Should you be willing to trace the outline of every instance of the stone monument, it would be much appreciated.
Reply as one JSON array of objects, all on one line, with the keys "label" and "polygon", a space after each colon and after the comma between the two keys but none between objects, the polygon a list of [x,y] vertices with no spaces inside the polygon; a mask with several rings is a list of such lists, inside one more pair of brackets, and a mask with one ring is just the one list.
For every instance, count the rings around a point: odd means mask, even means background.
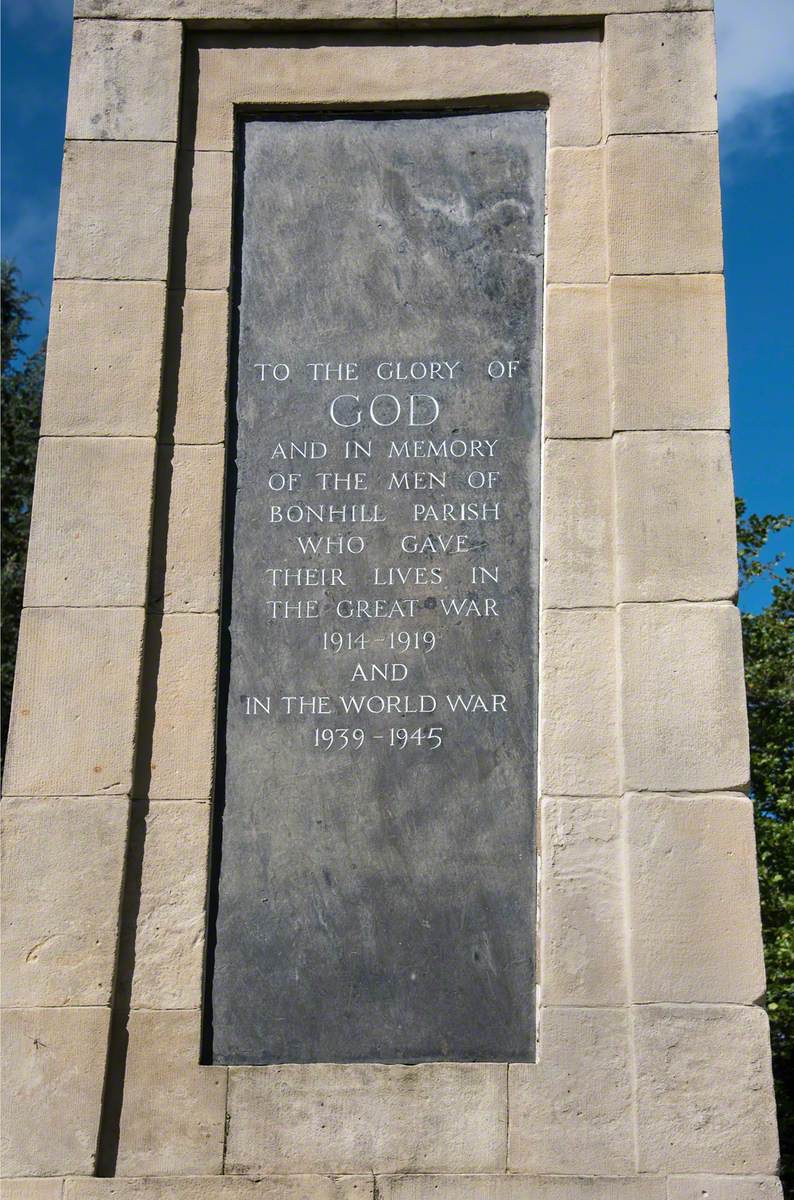
[{"label": "stone monument", "polygon": [[712,3],[699,0],[77,0],[41,440],[3,804],[3,1197],[24,1200],[760,1200],[780,1196],[749,783],[730,461]]}]

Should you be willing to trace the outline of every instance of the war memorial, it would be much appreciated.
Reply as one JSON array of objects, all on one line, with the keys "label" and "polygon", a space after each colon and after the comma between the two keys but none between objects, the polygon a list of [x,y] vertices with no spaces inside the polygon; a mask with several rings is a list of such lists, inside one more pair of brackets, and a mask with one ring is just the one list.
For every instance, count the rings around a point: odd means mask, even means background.
[{"label": "war memorial", "polygon": [[713,16],[711,0],[77,0],[43,414],[3,803],[3,1198],[30,1200],[767,1200],[781,1197],[754,849],[731,472]]}]

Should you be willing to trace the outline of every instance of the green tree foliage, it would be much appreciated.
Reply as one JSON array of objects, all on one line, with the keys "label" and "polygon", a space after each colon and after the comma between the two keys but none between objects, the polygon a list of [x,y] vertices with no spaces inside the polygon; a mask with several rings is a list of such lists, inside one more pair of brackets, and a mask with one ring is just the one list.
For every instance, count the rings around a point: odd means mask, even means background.
[{"label": "green tree foliage", "polygon": [[2,489],[2,662],[0,666],[2,694],[2,752],[4,756],[21,608],[39,425],[45,354],[44,345],[27,357],[23,351],[31,297],[20,289],[17,267],[4,261],[2,267],[2,409],[0,419],[0,485]]},{"label": "green tree foliage", "polygon": [[773,579],[771,603],[758,614],[741,612],[751,750],[752,796],[755,812],[761,902],[767,977],[767,1005],[771,1025],[773,1058],[785,1180],[794,1187],[794,568],[779,569],[782,555],[766,560],[761,555],[769,537],[794,523],[792,517],[747,515],[744,502],[737,498],[737,527],[741,587],[763,577]]}]

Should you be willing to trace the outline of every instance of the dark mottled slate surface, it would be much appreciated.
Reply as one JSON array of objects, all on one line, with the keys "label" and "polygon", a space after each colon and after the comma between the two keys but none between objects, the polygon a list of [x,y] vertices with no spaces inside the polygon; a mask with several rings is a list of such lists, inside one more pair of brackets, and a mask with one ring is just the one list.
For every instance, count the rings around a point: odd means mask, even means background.
[{"label": "dark mottled slate surface", "polygon": [[[213,902],[208,979],[208,1055],[222,1063],[341,1061],[526,1060],[533,1055],[535,886],[532,812],[535,798],[540,369],[545,117],[538,112],[483,112],[430,116],[245,121],[239,163],[239,361],[231,431]],[[272,522],[271,504],[377,506],[384,522]],[[436,713],[344,717],[340,695],[435,696]],[[494,441],[490,458],[387,459],[390,443]],[[413,504],[496,503],[500,520],[415,522]],[[460,362],[450,378],[395,384],[375,377],[379,362]],[[416,601],[414,614],[404,619],[341,617],[335,606],[348,599]],[[342,578],[318,587],[274,587],[269,569],[310,566],[342,569]],[[342,534],[365,538],[363,554],[301,554],[297,536]],[[469,552],[407,554],[399,543],[408,534],[466,535]],[[413,391],[435,395],[440,415],[432,426],[410,429],[404,422],[405,398]],[[360,427],[345,431],[330,422],[329,403],[339,393],[360,394],[365,415]],[[407,491],[387,488],[391,470],[446,472],[446,489]],[[384,586],[373,582],[374,567],[439,567],[441,583],[415,579]],[[366,471],[366,491],[323,493],[314,471]],[[446,695],[506,696],[503,712],[451,713]],[[378,392],[397,395],[403,416],[392,428],[378,427],[365,411]],[[390,747],[390,728],[427,729],[441,725],[441,746]],[[328,447],[322,462],[274,460],[277,444],[313,440]],[[392,654],[386,640],[392,631],[435,632],[437,648]],[[307,362],[356,362],[357,382],[313,381]],[[350,682],[355,666],[406,664],[405,682]],[[315,729],[361,728],[362,747],[315,748]],[[281,696],[328,696],[330,715],[288,715]],[[322,650],[323,632],[365,633],[367,647],[334,655]],[[273,618],[273,600],[317,600],[318,618]],[[444,613],[441,599],[495,603],[496,618]],[[372,440],[372,459],[345,463],[342,447],[349,436]],[[288,498],[268,487],[277,471],[302,475]],[[499,472],[491,492],[467,485],[472,469]],[[487,363],[517,359],[514,378],[489,379]],[[288,380],[261,379],[263,362],[290,366]],[[472,581],[472,566],[495,567],[499,582]],[[250,713],[251,697],[270,698],[271,711]],[[351,401],[338,406],[343,418],[358,407]]]}]

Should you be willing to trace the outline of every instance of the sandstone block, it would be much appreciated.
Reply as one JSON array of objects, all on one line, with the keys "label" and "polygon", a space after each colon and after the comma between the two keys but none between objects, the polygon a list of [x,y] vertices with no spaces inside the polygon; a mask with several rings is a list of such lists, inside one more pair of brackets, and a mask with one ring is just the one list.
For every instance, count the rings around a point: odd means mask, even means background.
[{"label": "sandstone block", "polygon": [[504,1168],[507,1109],[507,1064],[456,1064],[406,1066],[340,1065],[285,1066],[229,1069],[229,1119],[226,1171],[232,1173],[266,1174],[272,1172],[311,1171],[343,1173],[361,1171],[498,1171]]},{"label": "sandstone block", "polygon": [[680,798],[647,794],[626,797],[633,996],[636,1003],[681,1002],[752,1003],[762,996],[765,988],[756,870],[752,804],[746,797],[729,794]]},{"label": "sandstone block", "polygon": [[2,1195],[5,1200],[61,1200],[63,1194],[64,1180],[57,1178],[43,1178],[9,1179],[2,1179]]},{"label": "sandstone block", "polygon": [[[401,18],[460,17],[527,17],[594,16],[610,13],[647,12],[649,0],[398,0],[397,15]],[[684,11],[713,8],[713,0],[652,0],[655,9],[662,11]]]},{"label": "sandstone block", "polygon": [[168,141],[176,141],[180,81],[182,33],[179,21],[149,21],[77,20],[74,24],[66,131],[66,138]]},{"label": "sandstone block", "polygon": [[218,1174],[222,1173],[226,1087],[226,1069],[199,1065],[199,1012],[171,1012],[133,1011],[130,1015],[126,1073],[120,1125],[117,1173],[123,1176],[149,1175]]},{"label": "sandstone block", "polygon": [[745,787],[750,777],[739,611],[730,603],[717,604],[623,604],[619,610],[622,674],[622,708],[625,786],[630,790],[675,791],[705,791]]},{"label": "sandstone block", "polygon": [[142,280],[166,280],[167,273],[175,155],[174,144],[161,142],[79,141],[67,142],[64,157],[55,264],[55,278]]},{"label": "sandstone block", "polygon": [[721,275],[612,277],[609,287],[613,413],[615,429],[727,429],[729,425],[728,394],[728,372],[724,283]]},{"label": "sandstone block", "polygon": [[160,1200],[373,1200],[373,1176],[352,1176],[281,1175],[260,1179],[224,1176],[149,1178],[68,1180],[64,1200]]},{"label": "sandstone block", "polygon": [[544,518],[543,556],[544,562],[544,603],[546,607],[566,608],[607,606],[613,603],[614,525],[613,500],[613,453],[611,440],[546,440],[544,447],[544,481],[543,496]]},{"label": "sandstone block", "polygon": [[90,1174],[93,1170],[105,1066],[110,1009],[85,1007],[47,1008],[5,1009],[2,1018],[2,1152],[1,1157],[3,1172],[11,1176],[38,1175]]},{"label": "sandstone block", "polygon": [[227,405],[228,293],[224,291],[190,291],[182,293],[172,293],[169,329],[163,428],[161,440],[166,442],[210,444],[223,443],[225,430]]},{"label": "sandstone block", "polygon": [[155,436],[157,428],[165,312],[165,285],[154,282],[119,282],[56,280],[53,287],[41,427],[42,435],[108,435]]},{"label": "sandstone block", "polygon": [[151,764],[150,799],[208,800],[211,792],[214,749],[215,685],[217,663],[218,617],[214,614],[165,614],[162,621]]},{"label": "sandstone block", "polygon": [[79,1005],[94,1006],[110,1003],[127,832],[128,807],[126,801],[94,798],[5,799],[2,805],[2,940],[3,944],[2,1005],[18,1007]]},{"label": "sandstone block", "polygon": [[125,794],[130,790],[144,619],[143,609],[42,608],[23,611],[4,782],[6,795],[35,796]]},{"label": "sandstone block", "polygon": [[608,277],[606,254],[606,229],[604,187],[604,152],[601,147],[589,148],[555,148],[550,151],[548,175],[548,229],[546,271],[548,283],[603,283]]},{"label": "sandstone block", "polygon": [[211,446],[163,446],[158,453],[157,489],[158,503],[154,527],[152,565],[150,584],[150,604],[167,612],[217,612],[219,605],[221,542],[225,450],[223,445]]},{"label": "sandstone block", "polygon": [[154,438],[130,438],[42,437],[38,454],[25,587],[26,606],[142,606],[146,599],[150,521],[153,493],[155,449]]},{"label": "sandstone block", "polygon": [[745,1176],[691,1175],[670,1178],[668,1184],[668,1200],[783,1200],[782,1182],[777,1178],[769,1176]]},{"label": "sandstone block", "polygon": [[633,1177],[601,1179],[571,1176],[554,1178],[517,1174],[503,1175],[420,1175],[382,1176],[378,1178],[380,1200],[666,1200],[665,1180]]},{"label": "sandstone block", "polygon": [[567,611],[547,610],[542,617],[541,644],[541,663],[543,698],[540,723],[540,755],[541,789],[544,794],[576,796],[616,795],[619,790],[616,743],[616,662],[614,614],[608,611],[580,609]]},{"label": "sandstone block", "polygon": [[717,129],[717,85],[713,14],[709,12],[677,13],[646,12],[639,15],[612,15],[607,17],[605,28],[607,129],[610,134],[713,131]]},{"label": "sandstone block", "polygon": [[626,1003],[622,855],[620,805],[618,800],[564,799],[544,799],[542,803],[541,912],[539,927],[541,942],[541,1004],[578,1006],[619,1005]]},{"label": "sandstone block", "polygon": [[717,134],[658,134],[650,136],[611,136],[607,148],[607,187],[609,214],[609,261],[611,274],[655,274],[717,272],[722,270],[722,237]]},{"label": "sandstone block", "polygon": [[[179,17],[184,20],[208,18],[233,19],[317,20],[324,19],[381,19],[394,17],[394,0],[193,0],[192,0],[180,0]],[[143,18],[166,19],[174,16],[173,0],[75,0],[75,16],[90,17]]]},{"label": "sandstone block", "polygon": [[738,587],[734,494],[728,433],[715,431],[618,433],[614,439],[618,584],[619,601],[716,600],[734,597]]},{"label": "sandstone block", "polygon": [[542,1009],[539,1042],[539,1061],[535,1064],[511,1064],[509,1074],[509,1110],[510,1116],[508,1170],[545,1174],[620,1175],[634,1170],[633,1113],[628,1019],[625,1010],[598,1008]]},{"label": "sandstone block", "polygon": [[683,1006],[638,1006],[633,1010],[637,1067],[638,1149],[640,1171],[666,1170],[677,1173],[692,1171],[771,1174],[776,1168],[778,1152],[770,1059],[767,1015],[758,1007],[687,1005]]},{"label": "sandstone block", "polygon": [[610,402],[608,306],[608,289],[602,285],[551,286],[546,291],[545,376],[545,406],[544,429],[547,438],[590,438],[609,437],[612,431]]},{"label": "sandstone block", "polygon": [[132,1008],[155,1009],[187,1009],[200,1007],[203,963],[207,861],[209,841],[209,805],[187,801],[151,801],[145,814],[137,813],[138,805],[133,803],[134,821],[144,823],[144,848],[139,910],[136,929],[136,947],[132,994]]},{"label": "sandstone block", "polygon": [[[229,153],[203,152],[181,152],[179,163],[174,239],[177,250],[174,278],[176,288],[222,290],[228,289],[231,267],[232,187],[233,154]],[[184,247],[184,263],[181,253]]]}]

